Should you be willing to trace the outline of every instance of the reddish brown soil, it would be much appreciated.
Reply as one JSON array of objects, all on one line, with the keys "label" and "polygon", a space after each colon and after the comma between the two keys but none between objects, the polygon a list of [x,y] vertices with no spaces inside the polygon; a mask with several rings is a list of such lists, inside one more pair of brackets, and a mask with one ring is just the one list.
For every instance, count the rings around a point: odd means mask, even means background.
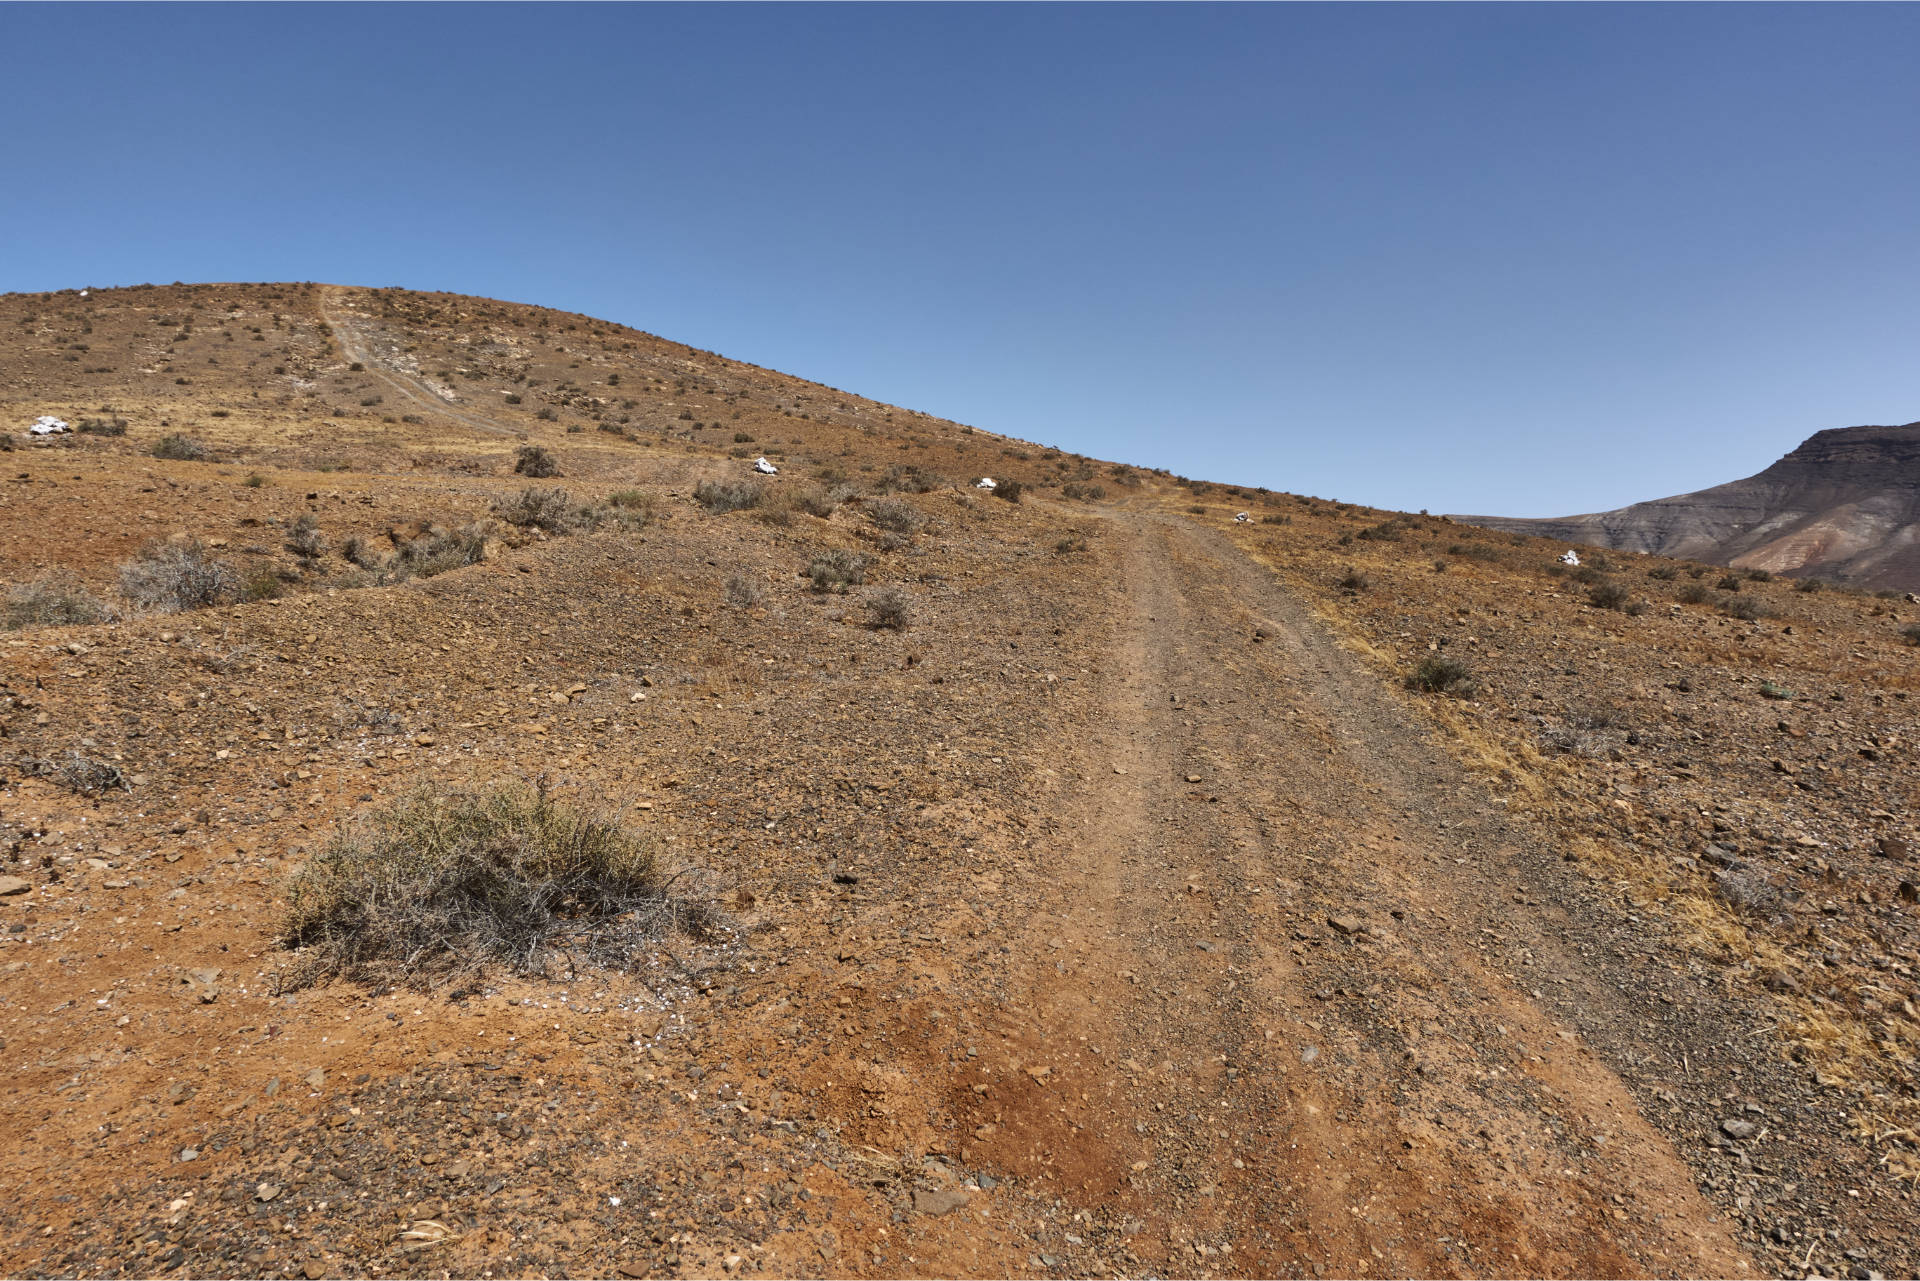
[{"label": "reddish brown soil", "polygon": [[[1,299],[11,416],[117,408],[130,433],[18,450],[0,540],[14,583],[61,564],[103,592],[143,538],[186,531],[283,573],[286,598],[81,627],[26,628],[4,643],[7,874],[30,887],[0,900],[1,1271],[21,1275],[1754,1275],[1810,1269],[1911,1272],[1914,911],[1879,843],[1912,839],[1913,660],[1897,632],[1905,602],[1750,585],[1791,618],[1736,624],[1692,605],[1635,617],[1588,608],[1535,542],[1480,536],[1484,556],[1446,551],[1466,531],[1412,519],[1390,540],[1352,540],[1381,514],[1109,468],[891,409],[583,319],[465,299],[240,285],[102,294],[85,341],[112,386],[58,398],[73,296]],[[633,973],[584,968],[421,992],[341,983],[286,992],[272,927],[282,880],[345,820],[403,789],[542,777],[562,797],[619,809],[734,923],[719,940],[669,938]],[[512,530],[487,562],[396,586],[368,586],[335,556],[304,566],[279,546],[287,522],[310,512],[331,539],[484,518],[522,438],[549,445],[576,495],[646,489],[662,512],[647,528],[538,539]],[[690,491],[768,452],[793,488],[838,472],[866,489],[829,516],[702,511]],[[814,595],[799,573],[822,547],[858,549],[914,600],[906,631],[874,630],[858,595]],[[902,460],[946,479],[904,496],[929,522],[909,539],[883,541],[869,518],[875,484]],[[1724,840],[1783,898],[1771,914],[1730,907],[1699,854]],[[1472,699],[1411,694],[1399,676],[1440,642],[1473,658]],[[133,788],[87,798],[34,770],[73,751],[122,765]],[[589,384],[575,357],[636,402],[622,431],[565,432]],[[202,432],[224,462],[153,460],[161,419]],[[964,481],[1011,467],[1037,489],[1023,504],[990,500]],[[268,356],[353,413],[318,424]],[[147,331],[198,306],[201,318],[163,363]],[[257,323],[277,337],[249,367],[222,350]],[[702,379],[702,433],[688,428],[672,376]],[[1620,714],[1575,743],[1565,721],[1605,700]],[[1763,676],[1803,687],[1784,705],[1742,686]],[[723,604],[732,575],[760,584],[762,604]],[[1106,485],[1096,502],[1064,499],[1062,480]],[[194,367],[185,387],[128,369]],[[1355,594],[1334,585],[1351,562],[1374,580]],[[433,403],[444,364],[461,400]]]}]

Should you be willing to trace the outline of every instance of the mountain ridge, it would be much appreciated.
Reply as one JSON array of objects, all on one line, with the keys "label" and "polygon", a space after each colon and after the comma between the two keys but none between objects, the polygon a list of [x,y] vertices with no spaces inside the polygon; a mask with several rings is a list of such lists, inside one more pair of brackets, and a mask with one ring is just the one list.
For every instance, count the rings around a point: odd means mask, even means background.
[{"label": "mountain ridge", "polygon": [[1453,519],[1484,527],[1619,550],[1688,558],[1791,576],[1823,578],[1853,586],[1907,590],[1920,589],[1920,421],[1897,425],[1870,425],[1820,430],[1758,474],[1726,484],[1601,512],[1557,518],[1516,518],[1462,514]]}]

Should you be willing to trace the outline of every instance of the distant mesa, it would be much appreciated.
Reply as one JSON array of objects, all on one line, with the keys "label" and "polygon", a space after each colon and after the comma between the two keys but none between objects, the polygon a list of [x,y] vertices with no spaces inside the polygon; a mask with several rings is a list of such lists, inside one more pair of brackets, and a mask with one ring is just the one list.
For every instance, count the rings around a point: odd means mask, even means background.
[{"label": "distant mesa", "polygon": [[1700,491],[1636,504],[1612,511],[1554,519],[1454,516],[1455,520],[1495,529],[1620,550],[1680,557],[1792,576],[1816,577],[1862,588],[1920,591],[1920,421],[1899,426],[1861,426],[1820,431],[1758,475]]}]

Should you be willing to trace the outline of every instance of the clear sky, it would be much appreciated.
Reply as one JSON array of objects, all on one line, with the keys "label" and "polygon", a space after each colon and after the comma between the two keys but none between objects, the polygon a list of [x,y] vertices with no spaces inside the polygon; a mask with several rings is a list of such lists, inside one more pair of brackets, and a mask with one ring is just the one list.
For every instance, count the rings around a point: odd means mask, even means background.
[{"label": "clear sky", "polygon": [[9,81],[0,141],[0,291],[202,280],[313,280],[468,292],[589,313],[884,400],[1067,448],[1201,476],[1410,509],[1537,516],[1600,509],[1749,475],[1817,428],[1920,418],[1920,5],[1210,6],[58,6],[0,5]]}]

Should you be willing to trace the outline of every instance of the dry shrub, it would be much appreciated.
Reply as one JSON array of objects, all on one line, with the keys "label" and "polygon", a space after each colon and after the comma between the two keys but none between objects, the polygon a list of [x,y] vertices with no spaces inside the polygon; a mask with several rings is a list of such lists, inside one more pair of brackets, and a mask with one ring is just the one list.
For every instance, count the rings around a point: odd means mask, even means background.
[{"label": "dry shrub", "polygon": [[766,495],[762,485],[748,481],[702,481],[695,487],[694,498],[707,510],[716,514],[751,509],[760,505]]},{"label": "dry shrub", "polygon": [[542,446],[528,445],[517,449],[514,473],[533,479],[544,479],[559,476],[560,472],[556,461],[551,453]]},{"label": "dry shrub", "polygon": [[610,817],[562,806],[543,792],[512,786],[483,792],[418,790],[366,814],[340,832],[290,880],[277,943],[303,953],[288,975],[294,987],[334,977],[426,987],[496,963],[522,974],[540,974],[554,949],[578,950],[607,965],[631,962],[636,949],[675,926],[708,931],[717,921],[707,909],[673,899],[650,841]]},{"label": "dry shrub", "polygon": [[749,608],[761,605],[765,598],[765,590],[759,582],[746,574],[733,574],[726,580],[723,590],[723,598],[726,604],[739,608]]},{"label": "dry shrub", "polygon": [[538,528],[549,533],[568,533],[590,522],[585,511],[576,505],[570,493],[562,487],[544,488],[530,485],[511,498],[497,500],[493,506],[493,514],[505,523],[523,528]]},{"label": "dry shrub", "polygon": [[328,545],[326,537],[320,530],[314,517],[310,514],[302,514],[290,528],[286,544],[287,549],[304,560],[316,560],[325,554]]},{"label": "dry shrub", "polygon": [[865,557],[842,549],[828,549],[814,554],[808,567],[807,574],[813,590],[820,593],[844,592],[849,586],[862,584],[868,565]]},{"label": "dry shrub", "polygon": [[480,562],[486,556],[486,538],[484,528],[478,525],[469,525],[457,531],[448,531],[436,528],[401,545],[398,552],[399,567],[407,576],[428,577]]},{"label": "dry shrub", "polygon": [[152,446],[151,453],[156,458],[175,460],[202,461],[211,458],[211,452],[205,444],[194,437],[176,433],[163,437]]},{"label": "dry shrub", "polygon": [[234,599],[239,589],[238,576],[230,563],[210,557],[199,540],[149,542],[134,559],[119,566],[121,591],[135,607],[152,612],[171,612],[224,604]]},{"label": "dry shrub", "polygon": [[866,596],[865,603],[872,616],[874,627],[896,630],[903,630],[910,624],[912,600],[908,593],[898,586],[889,584],[875,589]]},{"label": "dry shrub", "polygon": [[96,760],[70,750],[65,761],[57,762],[43,758],[24,757],[13,762],[22,774],[55,780],[76,793],[89,796],[99,796],[111,791],[131,791],[131,784],[120,767],[109,762]]},{"label": "dry shrub", "polygon": [[632,529],[642,528],[654,522],[658,514],[658,503],[655,495],[649,492],[635,489],[628,489],[615,492],[608,496],[602,509],[608,519]]},{"label": "dry shrub", "polygon": [[900,499],[884,498],[869,504],[866,509],[869,519],[880,529],[909,538],[925,526],[927,518],[915,505]]},{"label": "dry shrub", "polygon": [[29,583],[9,588],[5,600],[4,627],[9,630],[36,625],[83,625],[108,621],[114,616],[111,608],[87,591],[69,571],[55,571]]}]

